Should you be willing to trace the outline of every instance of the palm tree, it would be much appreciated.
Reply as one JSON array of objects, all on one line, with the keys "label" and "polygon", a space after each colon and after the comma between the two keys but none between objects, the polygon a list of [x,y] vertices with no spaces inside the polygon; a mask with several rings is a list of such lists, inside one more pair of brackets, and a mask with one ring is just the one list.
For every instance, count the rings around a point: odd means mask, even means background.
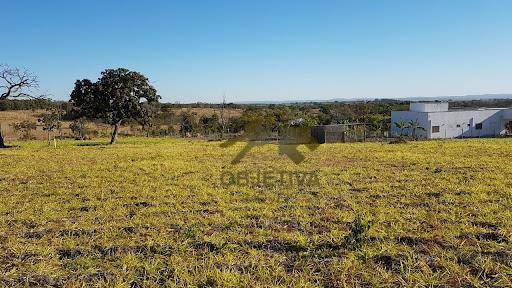
[{"label": "palm tree", "polygon": [[394,124],[400,131],[400,133],[399,138],[402,139],[404,134],[403,132],[407,127],[408,129],[408,125],[405,121],[401,120],[399,121],[394,123]]},{"label": "palm tree", "polygon": [[512,135],[512,121],[508,121],[510,122],[507,122],[506,127],[505,125],[506,130],[506,134],[508,135]]},{"label": "palm tree", "polygon": [[412,120],[407,123],[407,127],[410,129],[412,138],[415,140],[417,139],[416,135],[416,131],[419,130],[427,131],[426,130],[426,129],[420,125],[420,123],[416,120],[414,121]]}]

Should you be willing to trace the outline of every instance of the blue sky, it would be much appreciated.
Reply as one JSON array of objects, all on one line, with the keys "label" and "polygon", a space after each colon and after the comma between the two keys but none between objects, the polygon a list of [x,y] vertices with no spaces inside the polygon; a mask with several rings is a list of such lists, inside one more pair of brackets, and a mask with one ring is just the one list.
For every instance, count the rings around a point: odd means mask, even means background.
[{"label": "blue sky", "polygon": [[225,91],[229,101],[320,99],[368,97],[436,96],[493,93],[512,93],[512,1],[481,0],[401,1],[304,1],[298,0],[218,1],[114,1],[15,1],[1,0],[3,23],[3,42],[0,46],[0,63],[29,68],[39,76],[42,89],[57,99],[67,100],[77,78],[96,79],[105,68],[124,67],[141,72],[150,78],[165,102],[220,102]]}]

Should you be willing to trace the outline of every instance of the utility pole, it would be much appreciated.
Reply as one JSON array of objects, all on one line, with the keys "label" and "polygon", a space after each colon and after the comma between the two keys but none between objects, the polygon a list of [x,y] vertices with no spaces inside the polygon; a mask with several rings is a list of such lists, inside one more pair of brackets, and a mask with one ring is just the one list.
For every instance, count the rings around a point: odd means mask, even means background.
[{"label": "utility pole", "polygon": [[226,101],[226,92],[224,91],[222,104],[221,107],[220,119],[221,121],[221,137],[222,141],[224,139],[225,125],[225,114],[224,116]]}]

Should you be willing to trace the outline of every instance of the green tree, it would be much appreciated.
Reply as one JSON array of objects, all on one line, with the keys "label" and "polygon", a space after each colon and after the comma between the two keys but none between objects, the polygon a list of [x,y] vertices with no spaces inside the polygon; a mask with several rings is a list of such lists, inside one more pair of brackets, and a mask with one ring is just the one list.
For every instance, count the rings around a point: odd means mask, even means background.
[{"label": "green tree", "polygon": [[407,123],[407,128],[409,128],[411,132],[411,136],[415,141],[417,138],[417,130],[420,130],[425,131],[425,128],[421,126],[417,120],[412,120]]},{"label": "green tree", "polygon": [[87,125],[86,118],[82,117],[80,117],[72,122],[69,127],[73,134],[76,139],[84,140],[86,137],[87,130],[86,123]]},{"label": "green tree", "polygon": [[274,127],[271,129],[274,131],[281,132],[288,128],[295,119],[296,121],[296,116],[293,112],[289,107],[275,106],[269,111],[268,112],[266,117],[268,120],[275,121]]},{"label": "green tree", "polygon": [[94,119],[101,119],[106,123],[113,126],[113,130],[110,144],[115,144],[122,121],[131,120],[137,121],[142,125],[148,124],[152,116],[150,105],[158,102],[160,98],[157,94],[156,89],[150,84],[148,79],[140,73],[123,68],[117,69],[108,69],[102,72],[100,78],[94,83],[87,79],[79,80],[75,81],[75,87],[71,94],[70,102],[79,111],[79,115]]},{"label": "green tree", "polygon": [[222,128],[222,127],[219,116],[217,114],[213,114],[210,116],[204,115],[199,119],[199,123],[201,127],[204,134],[209,134],[214,133],[221,132]]},{"label": "green tree", "polygon": [[289,126],[294,127],[308,127],[310,128],[316,125],[317,125],[317,120],[314,118],[308,115],[303,115],[303,116],[292,120],[289,122]]},{"label": "green tree", "polygon": [[198,128],[199,126],[196,113],[193,113],[185,111],[180,116],[180,134],[184,137],[187,135],[196,133],[198,132]]},{"label": "green tree", "polygon": [[53,132],[61,128],[61,116],[59,112],[55,110],[54,110],[44,114],[38,119],[38,122],[42,124],[43,130],[47,132],[47,137],[48,145],[51,145],[52,133]]},{"label": "green tree", "polygon": [[242,118],[240,117],[230,117],[228,121],[226,127],[227,125],[227,129],[226,130],[232,133],[240,133],[244,128],[244,124],[245,124]]},{"label": "green tree", "polygon": [[404,130],[408,128],[408,124],[405,121],[401,120],[399,121],[398,121],[394,123],[397,128],[398,128],[400,132],[399,137],[402,138],[403,138],[404,132]]},{"label": "green tree", "polygon": [[372,130],[377,132],[379,134],[377,135],[382,135],[383,128],[385,123],[385,117],[379,114],[369,115],[367,122],[369,123],[370,127]]},{"label": "green tree", "polygon": [[243,123],[243,127],[244,132],[248,133],[249,140],[264,140],[268,139],[271,135],[273,131],[277,131],[278,127],[278,122],[276,121],[276,117],[271,111],[264,109],[255,109],[251,110],[247,110],[242,114],[241,119]]}]

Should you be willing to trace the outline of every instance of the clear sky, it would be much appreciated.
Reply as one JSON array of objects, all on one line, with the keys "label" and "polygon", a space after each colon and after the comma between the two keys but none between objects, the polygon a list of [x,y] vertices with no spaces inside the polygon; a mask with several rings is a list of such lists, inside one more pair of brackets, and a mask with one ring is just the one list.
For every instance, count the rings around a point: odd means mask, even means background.
[{"label": "clear sky", "polygon": [[95,80],[103,69],[124,67],[141,72],[150,78],[165,102],[220,102],[225,91],[229,101],[320,99],[374,97],[438,96],[512,92],[512,1],[481,0],[395,1],[340,1],[265,0],[157,1],[77,1],[1,0],[2,20],[2,42],[0,46],[0,63],[29,68],[39,76],[42,88],[56,99],[67,100],[76,79],[89,78]]}]

